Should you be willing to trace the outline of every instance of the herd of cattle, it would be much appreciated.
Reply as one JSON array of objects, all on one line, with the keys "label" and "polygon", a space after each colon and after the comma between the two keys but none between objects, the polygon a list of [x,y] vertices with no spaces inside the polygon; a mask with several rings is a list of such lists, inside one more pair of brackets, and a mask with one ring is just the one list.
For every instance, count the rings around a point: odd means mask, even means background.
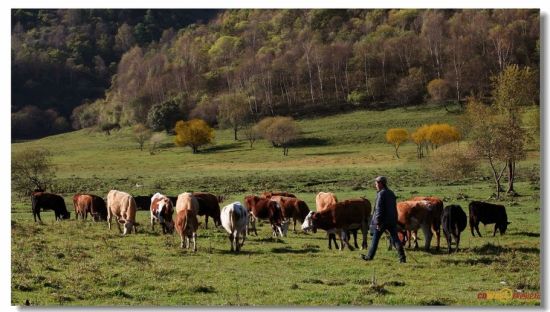
[{"label": "herd of cattle", "polygon": [[[204,192],[183,193],[176,197],[168,196],[157,193],[151,196],[138,196],[134,197],[127,193],[111,189],[106,200],[99,196],[90,194],[77,194],[72,197],[76,218],[86,219],[89,213],[95,221],[107,221],[110,230],[113,216],[119,230],[124,235],[132,232],[136,233],[136,212],[138,208],[150,211],[151,227],[153,231],[155,223],[159,223],[164,234],[176,231],[181,239],[181,247],[189,248],[193,243],[193,252],[197,249],[196,244],[197,232],[199,224],[197,216],[205,216],[205,227],[208,228],[208,217],[212,218],[216,227],[220,225],[228,232],[232,251],[239,251],[245,242],[246,234],[256,233],[256,219],[269,220],[274,237],[286,236],[291,218],[294,222],[294,232],[296,232],[296,221],[300,221],[302,230],[315,232],[319,229],[326,230],[329,238],[328,247],[332,248],[332,241],[341,250],[347,247],[352,250],[349,239],[353,234],[355,248],[357,248],[357,231],[361,230],[363,239],[362,248],[367,248],[367,236],[372,208],[370,201],[362,198],[339,201],[333,193],[320,192],[316,196],[316,212],[310,210],[306,202],[287,192],[264,192],[260,196],[250,195],[244,197],[244,205],[239,202],[234,202],[220,209],[223,197]],[[422,229],[425,240],[425,249],[429,250],[433,234],[437,235],[437,250],[440,246],[440,233],[441,227],[447,240],[448,252],[452,251],[451,244],[454,238],[456,245],[455,251],[458,251],[461,233],[467,226],[467,216],[459,205],[449,205],[444,207],[442,199],[431,196],[425,197],[415,197],[397,204],[399,230],[397,235],[404,245],[408,240],[408,248],[414,241],[414,248],[418,248],[417,231]],[[469,221],[472,237],[475,230],[480,237],[479,222],[485,224],[495,224],[493,237],[497,230],[504,234],[509,223],[504,206],[477,201],[472,201],[469,205]],[[70,214],[61,195],[38,191],[31,194],[34,221],[40,220],[40,210],[54,210],[56,220],[69,219]],[[340,248],[336,242],[336,234],[340,239]]]}]

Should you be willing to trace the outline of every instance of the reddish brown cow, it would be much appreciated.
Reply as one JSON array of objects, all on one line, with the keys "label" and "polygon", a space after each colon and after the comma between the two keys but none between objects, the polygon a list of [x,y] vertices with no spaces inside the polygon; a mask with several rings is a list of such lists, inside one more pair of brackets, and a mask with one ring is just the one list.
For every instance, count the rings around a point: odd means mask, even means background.
[{"label": "reddish brown cow", "polygon": [[208,229],[208,217],[210,216],[214,221],[216,227],[221,224],[220,217],[220,208],[219,203],[222,198],[209,193],[203,192],[193,192],[193,196],[197,198],[199,205],[198,216],[205,216],[205,228]]},{"label": "reddish brown cow", "polygon": [[417,234],[415,235],[416,231],[420,228],[422,229],[425,237],[425,249],[429,251],[432,235],[431,229],[432,225],[432,219],[431,210],[428,209],[427,206],[419,201],[406,201],[397,203],[398,221],[398,225],[403,231],[398,232],[399,238],[403,243],[406,235],[405,231],[411,231],[413,234],[410,239],[414,239],[415,249],[418,248]]},{"label": "reddish brown cow", "polygon": [[190,248],[191,240],[193,243],[193,251],[197,252],[196,241],[198,225],[198,221],[196,215],[193,210],[187,209],[182,209],[177,213],[176,218],[175,226],[176,230],[180,236],[181,242],[180,248]]},{"label": "reddish brown cow", "polygon": [[291,197],[295,198],[297,197],[293,194],[286,192],[263,192],[261,195],[261,197],[266,198],[270,198],[274,196],[278,196]]},{"label": "reddish brown cow", "polygon": [[276,237],[277,235],[284,236],[286,232],[286,226],[288,226],[288,222],[284,222],[282,216],[280,205],[276,202],[266,198],[262,198],[257,196],[251,195],[247,195],[244,199],[245,204],[248,210],[253,216],[256,219],[268,219],[270,223],[273,230],[273,233]]},{"label": "reddish brown cow", "polygon": [[296,232],[296,221],[298,220],[303,224],[305,217],[309,214],[310,210],[307,204],[302,200],[293,197],[277,196],[272,196],[271,200],[277,201],[280,205],[283,219],[288,220],[291,218],[293,219],[294,223],[293,231]]},{"label": "reddish brown cow", "polygon": [[91,194],[75,194],[73,197],[73,203],[75,211],[76,219],[80,216],[83,220],[87,219],[88,212],[93,217],[94,221],[107,221],[107,209],[106,204],[103,198],[99,196]]},{"label": "reddish brown cow", "polygon": [[340,236],[341,244],[340,250],[342,250],[346,244],[350,250],[354,250],[349,243],[349,238],[346,232],[355,229],[361,229],[363,237],[362,249],[367,249],[367,241],[368,225],[372,208],[370,203],[366,198],[347,200],[330,205],[320,212],[310,212],[302,225],[303,231],[313,230],[314,233],[318,227],[326,231],[335,231]]},{"label": "reddish brown cow", "polygon": [[[440,198],[433,196],[416,196],[408,200],[411,201],[420,201],[421,205],[425,205],[430,212],[432,220],[432,231],[436,234],[437,244],[436,249],[438,250],[440,249],[441,231],[440,232],[441,226],[441,218],[443,211],[444,203]],[[413,236],[417,237],[417,232],[415,232]],[[410,241],[409,246],[410,248]],[[410,238],[410,232],[409,235]]]},{"label": "reddish brown cow", "polygon": [[154,232],[154,223],[158,220],[162,228],[163,234],[172,233],[174,228],[174,223],[172,218],[174,211],[174,207],[171,200],[167,196],[157,193],[151,197],[150,209],[151,217],[151,227]]}]

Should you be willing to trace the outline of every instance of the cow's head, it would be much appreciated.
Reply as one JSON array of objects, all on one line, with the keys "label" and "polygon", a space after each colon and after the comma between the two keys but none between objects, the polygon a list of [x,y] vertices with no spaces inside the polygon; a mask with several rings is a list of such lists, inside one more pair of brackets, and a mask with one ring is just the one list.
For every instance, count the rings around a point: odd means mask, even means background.
[{"label": "cow's head", "polygon": [[281,233],[283,237],[285,237],[287,236],[290,220],[288,219],[281,221],[281,227],[280,225],[281,231]]},{"label": "cow's head", "polygon": [[316,230],[313,224],[313,218],[314,212],[312,211],[311,210],[305,218],[303,223],[301,227],[304,232],[308,232],[309,230],[313,230],[315,234]]},{"label": "cow's head", "polygon": [[132,232],[132,229],[133,227],[135,232],[135,226],[138,224],[132,221],[128,220],[119,219],[118,221],[119,223],[124,225],[124,230],[123,235],[125,235]]},{"label": "cow's head", "polygon": [[70,219],[70,213],[69,211],[65,211],[62,215],[62,219]]},{"label": "cow's head", "polygon": [[506,222],[501,223],[499,226],[499,230],[501,234],[501,235],[505,234],[506,231],[508,226],[511,222],[506,221]]}]

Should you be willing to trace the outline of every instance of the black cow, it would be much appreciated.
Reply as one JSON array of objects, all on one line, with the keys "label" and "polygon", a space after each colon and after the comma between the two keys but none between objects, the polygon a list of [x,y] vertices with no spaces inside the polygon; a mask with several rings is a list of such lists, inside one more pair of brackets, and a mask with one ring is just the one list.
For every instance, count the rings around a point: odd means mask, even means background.
[{"label": "black cow", "polygon": [[150,209],[151,203],[151,199],[153,195],[152,193],[150,196],[134,196],[134,199],[136,203],[136,206],[137,210],[145,210],[149,211]]},{"label": "black cow", "polygon": [[40,222],[42,222],[40,215],[40,209],[45,210],[53,210],[55,214],[55,220],[70,219],[70,212],[68,212],[63,198],[60,196],[55,194],[43,192],[32,192],[31,196],[33,217],[35,222],[37,217]]},{"label": "black cow", "polygon": [[478,226],[481,221],[484,225],[496,223],[494,229],[493,236],[495,236],[498,228],[502,236],[505,232],[509,223],[508,221],[506,211],[504,205],[499,205],[477,201],[472,201],[469,205],[469,219],[472,236],[475,236],[474,231],[474,227],[480,237],[481,235]]},{"label": "black cow", "polygon": [[467,217],[461,206],[457,205],[447,205],[443,210],[441,218],[441,224],[443,228],[443,231],[447,241],[448,247],[448,253],[452,252],[451,244],[452,242],[452,238],[453,236],[456,242],[456,247],[455,252],[457,252],[459,248],[460,236],[461,232],[466,228],[467,222]]}]

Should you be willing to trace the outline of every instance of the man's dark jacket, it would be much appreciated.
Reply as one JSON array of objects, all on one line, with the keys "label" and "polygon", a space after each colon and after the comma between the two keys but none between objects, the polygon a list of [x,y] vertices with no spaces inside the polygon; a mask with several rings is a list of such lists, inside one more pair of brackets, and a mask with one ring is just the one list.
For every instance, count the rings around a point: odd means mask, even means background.
[{"label": "man's dark jacket", "polygon": [[384,188],[377,193],[375,204],[375,208],[372,219],[371,224],[373,226],[380,225],[380,227],[388,228],[393,227],[397,225],[397,218],[396,197],[394,193],[389,188]]}]

